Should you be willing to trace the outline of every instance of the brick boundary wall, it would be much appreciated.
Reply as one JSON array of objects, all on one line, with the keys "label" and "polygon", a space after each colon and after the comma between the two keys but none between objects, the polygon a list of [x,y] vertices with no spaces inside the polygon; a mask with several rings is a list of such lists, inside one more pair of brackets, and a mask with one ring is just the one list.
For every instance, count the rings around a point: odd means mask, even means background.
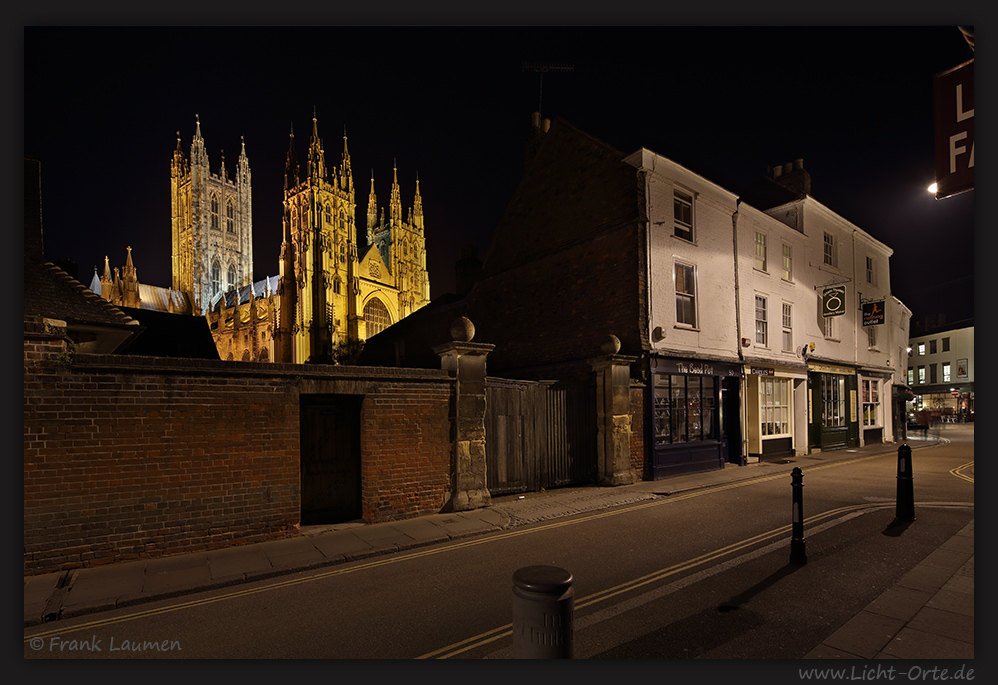
[{"label": "brick boundary wall", "polygon": [[440,511],[450,497],[452,444],[450,415],[453,382],[444,371],[362,367],[338,367],[99,355],[70,354],[65,339],[26,324],[24,339],[24,574],[32,574],[221,547],[297,535],[300,521],[300,396],[307,393],[364,395],[361,415],[362,512],[367,522],[394,520]]},{"label": "brick boundary wall", "polygon": [[645,448],[645,420],[646,412],[645,393],[646,389],[645,384],[632,380],[630,390],[631,430],[630,445],[631,465],[639,479],[645,480],[649,471],[648,459]]}]

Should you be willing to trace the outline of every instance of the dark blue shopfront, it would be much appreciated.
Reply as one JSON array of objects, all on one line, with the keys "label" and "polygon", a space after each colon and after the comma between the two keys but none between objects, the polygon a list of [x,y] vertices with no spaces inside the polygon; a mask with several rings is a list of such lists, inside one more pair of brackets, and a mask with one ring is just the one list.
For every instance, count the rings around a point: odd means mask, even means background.
[{"label": "dark blue shopfront", "polygon": [[742,463],[740,408],[741,367],[736,364],[699,360],[654,357],[650,359],[651,400],[650,442],[651,447],[650,478],[656,480],[682,474],[723,468],[727,462]]}]

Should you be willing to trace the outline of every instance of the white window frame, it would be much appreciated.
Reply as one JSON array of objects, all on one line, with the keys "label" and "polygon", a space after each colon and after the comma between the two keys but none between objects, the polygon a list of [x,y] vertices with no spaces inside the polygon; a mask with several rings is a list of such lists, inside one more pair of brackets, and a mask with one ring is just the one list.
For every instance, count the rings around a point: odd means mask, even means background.
[{"label": "white window frame", "polygon": [[867,326],[868,348],[872,350],[877,350],[877,343],[876,326]]},{"label": "white window frame", "polygon": [[[676,322],[677,326],[696,328],[698,322],[697,299],[697,269],[695,265],[690,263],[677,260],[674,264],[673,276],[676,299]],[[685,290],[680,290],[679,273],[680,268],[689,271],[690,280],[692,280],[692,292]],[[682,320],[681,315],[680,301],[682,297],[684,303],[688,302],[692,322]]]},{"label": "white window frame", "polygon": [[756,343],[765,347],[768,346],[768,298],[763,295],[755,294],[755,339]]},{"label": "white window frame", "polygon": [[834,235],[828,232],[823,232],[823,264],[835,267],[837,266]]},{"label": "white window frame", "polygon": [[952,378],[951,363],[947,361],[942,363],[942,368],[943,382],[946,383],[950,382]]},{"label": "white window frame", "polygon": [[792,435],[792,379],[773,376],[759,376],[759,384],[760,434],[762,439],[786,437]]},{"label": "white window frame", "polygon": [[782,279],[788,281],[793,281],[793,268],[792,270],[793,258],[792,253],[793,249],[792,246],[784,243],[782,247]]},{"label": "white window frame", "polygon": [[881,395],[880,381],[877,379],[861,379],[861,385],[862,423],[863,427],[878,427],[883,425],[880,399]]},{"label": "white window frame", "polygon": [[830,316],[828,317],[823,317],[823,334],[826,339],[836,339],[835,334],[835,320],[837,317]]},{"label": "white window frame", "polygon": [[[678,189],[674,189],[674,223],[673,234],[674,236],[693,243],[695,239],[695,233],[694,194]],[[682,208],[688,210],[689,218],[688,223],[683,215]]]},{"label": "white window frame", "polygon": [[867,255],[866,258],[866,280],[868,284],[877,285],[877,272],[876,265],[877,261],[875,256]]},{"label": "white window frame", "polygon": [[788,352],[793,351],[793,337],[792,333],[793,323],[793,307],[791,303],[783,302],[782,307],[783,351]]},{"label": "white window frame", "polygon": [[763,272],[767,272],[768,263],[767,256],[767,235],[756,230],[754,239],[755,259],[754,268]]}]

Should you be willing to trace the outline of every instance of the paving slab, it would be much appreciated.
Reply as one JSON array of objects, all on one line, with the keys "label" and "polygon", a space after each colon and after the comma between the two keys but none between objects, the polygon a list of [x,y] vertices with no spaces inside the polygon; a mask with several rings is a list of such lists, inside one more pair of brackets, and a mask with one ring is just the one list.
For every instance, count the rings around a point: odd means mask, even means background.
[{"label": "paving slab", "polygon": [[866,607],[867,611],[903,621],[911,620],[932,597],[932,593],[901,586],[894,586],[888,590]]},{"label": "paving slab", "polygon": [[957,592],[945,589],[940,590],[927,602],[926,606],[930,608],[941,609],[950,612],[972,617],[974,616],[974,595],[961,592]]},{"label": "paving slab", "polygon": [[146,595],[162,595],[176,593],[186,589],[195,588],[210,584],[212,579],[206,556],[202,556],[200,564],[179,565],[172,569],[155,571],[147,567],[141,594]]},{"label": "paving slab", "polygon": [[216,550],[208,552],[208,566],[210,570],[212,580],[217,581],[224,579],[230,576],[239,576],[248,572],[268,569],[272,567],[270,562],[263,550],[257,548],[253,545],[245,545],[238,547]]},{"label": "paving slab", "polygon": [[334,535],[316,535],[309,540],[326,558],[344,558],[348,555],[363,551],[368,551],[372,549],[371,545],[356,535],[353,529]]},{"label": "paving slab", "polygon": [[974,639],[974,616],[926,606],[908,623],[907,627],[925,632],[947,637],[966,642],[973,643]]},{"label": "paving slab", "polygon": [[93,606],[95,607],[114,606],[117,597],[141,592],[144,580],[144,574],[146,561],[86,568],[71,573],[68,584],[69,590],[63,602],[63,607]]},{"label": "paving slab", "polygon": [[857,655],[862,658],[872,658],[888,644],[899,632],[905,626],[904,621],[877,614],[864,610],[833,633],[824,643],[827,646]]},{"label": "paving slab", "polygon": [[931,660],[936,659],[974,659],[974,647],[973,643],[964,642],[936,634],[905,627],[884,649],[884,654],[901,659]]}]

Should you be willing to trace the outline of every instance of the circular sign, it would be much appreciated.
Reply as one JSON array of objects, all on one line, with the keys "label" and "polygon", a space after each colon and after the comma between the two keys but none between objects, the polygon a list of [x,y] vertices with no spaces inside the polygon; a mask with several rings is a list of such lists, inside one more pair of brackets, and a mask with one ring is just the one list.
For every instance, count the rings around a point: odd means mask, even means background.
[{"label": "circular sign", "polygon": [[961,393],[957,390],[952,390],[950,394],[954,397],[959,397]]}]

